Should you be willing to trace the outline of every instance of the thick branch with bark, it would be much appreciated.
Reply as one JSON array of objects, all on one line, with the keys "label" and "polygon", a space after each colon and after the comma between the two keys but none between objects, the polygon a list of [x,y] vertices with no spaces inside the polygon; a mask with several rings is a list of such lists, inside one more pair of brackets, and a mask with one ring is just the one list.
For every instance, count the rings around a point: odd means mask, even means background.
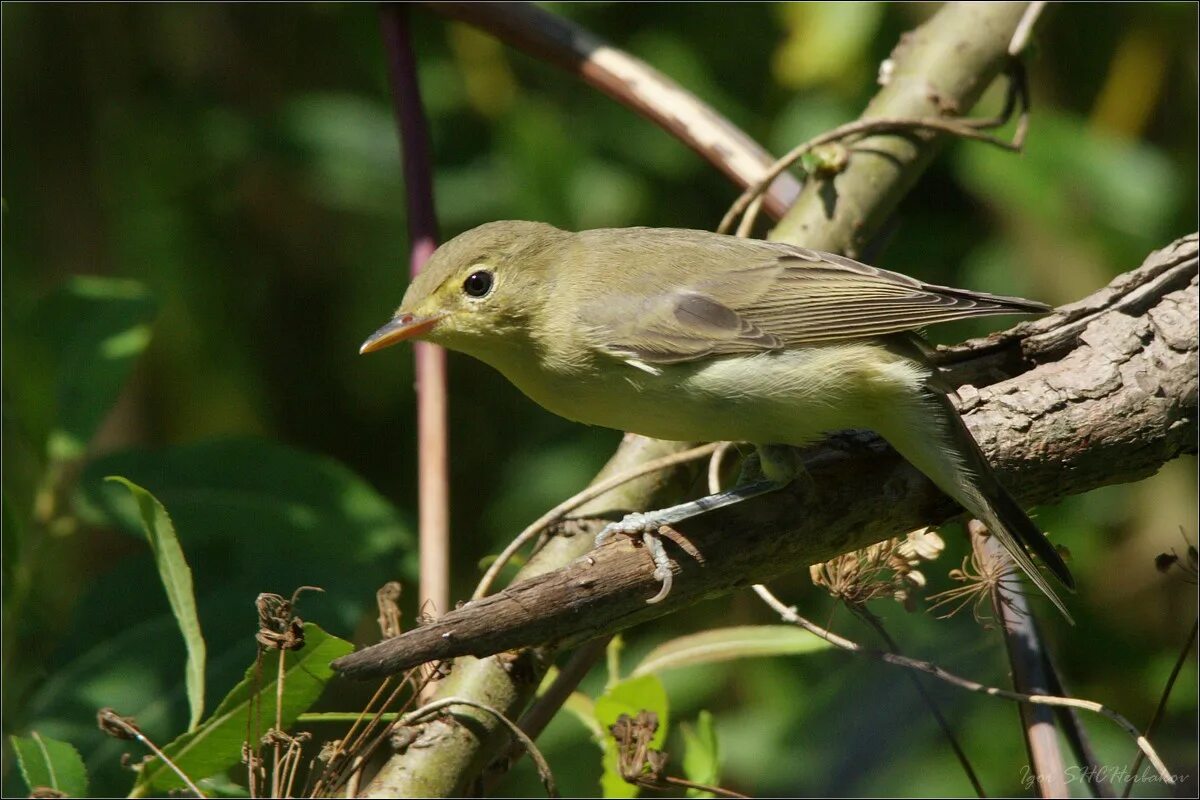
[{"label": "thick branch with bark", "polygon": [[[859,119],[960,117],[968,112],[1011,59],[1009,48],[1029,8],[1029,3],[949,3],[923,25],[903,35],[879,72],[882,86]],[[854,155],[845,169],[830,178],[815,177],[806,183],[799,197],[772,232],[770,238],[857,257],[949,139],[945,134],[913,132],[870,136],[854,143]]]},{"label": "thick branch with bark", "polygon": [[[892,55],[892,73],[905,79],[890,81],[870,108],[882,114],[901,113],[910,103],[920,107],[936,81],[939,114],[967,114],[983,89],[999,74],[1014,36],[1022,26],[1027,3],[947,3],[921,28],[908,35]],[[451,796],[460,794],[507,742],[508,734],[492,716],[466,710],[426,726],[408,748],[394,755],[367,786],[366,796]],[[773,238],[836,252],[847,252],[878,233],[880,224],[905,190],[913,185],[928,163],[929,157],[904,157],[891,175],[864,175],[868,188],[854,192],[853,213],[825,213],[830,207],[837,210],[837,192],[850,182],[864,153],[855,150],[844,174],[821,192],[807,191],[792,204],[789,216],[793,221],[821,216],[821,224],[777,230]],[[469,656],[455,659],[453,677],[438,688],[438,696],[460,695],[478,699],[514,718],[529,701],[553,647],[547,646],[478,659]],[[559,43],[578,52],[564,62],[602,91],[661,124],[679,113],[666,92],[640,92],[635,103],[633,93],[641,79],[611,81],[608,86],[586,68],[587,37],[568,36]],[[595,515],[607,508],[658,508],[677,500],[688,481],[685,467],[632,482],[578,510],[580,516]],[[580,536],[554,536],[518,574],[518,581],[537,579],[553,573],[590,549],[590,527],[601,524],[594,519],[579,521]],[[690,444],[656,441],[628,435],[596,481],[664,455],[686,449]],[[753,158],[723,159],[722,169],[740,186],[750,185],[762,172],[751,164],[760,157],[740,146],[745,134],[724,139]],[[512,44],[538,54],[536,49],[517,38],[523,29],[534,41],[540,37],[516,15],[498,20],[511,32],[481,20],[470,21]],[[980,373],[990,373],[1007,361],[1003,344],[967,364],[977,364]],[[940,139],[917,136],[911,140],[918,156],[940,150]],[[709,153],[691,141],[693,124],[664,127],[708,157]],[[945,37],[953,37],[953,46],[971,50],[971,58],[946,57]],[[710,109],[694,118],[703,126]],[[776,210],[770,198],[766,210]],[[1022,19],[1012,12],[1020,6]]]},{"label": "thick branch with bark", "polygon": [[[950,377],[1000,372],[1012,376],[982,388],[966,384],[959,391],[966,422],[1004,482],[1025,505],[1045,503],[1108,484],[1142,479],[1181,453],[1195,452],[1197,429],[1197,238],[1194,234],[1152,254],[1141,267],[1116,279],[1110,286],[1039,321],[949,351],[945,367]],[[705,564],[675,552],[675,588],[662,604],[646,605],[659,588],[647,553],[627,540],[601,548],[557,570],[521,581],[498,594],[470,602],[430,624],[334,662],[339,672],[356,677],[375,677],[429,661],[470,654],[480,656],[536,645],[569,645],[616,631],[921,526],[941,524],[962,511],[875,435],[858,432],[839,435],[821,446],[801,451],[808,476],[788,489],[689,520],[679,528],[704,556]]]}]

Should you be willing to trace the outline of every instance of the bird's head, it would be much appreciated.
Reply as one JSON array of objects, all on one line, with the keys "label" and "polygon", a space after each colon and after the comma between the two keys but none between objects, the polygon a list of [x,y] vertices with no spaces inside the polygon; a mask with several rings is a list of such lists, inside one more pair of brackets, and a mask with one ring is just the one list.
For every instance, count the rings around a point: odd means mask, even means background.
[{"label": "bird's head", "polygon": [[361,345],[360,352],[365,354],[408,339],[421,339],[488,360],[485,355],[525,339],[531,320],[551,293],[550,249],[570,234],[543,223],[519,221],[490,222],[461,234],[438,248],[408,288],[399,307],[391,319]]}]

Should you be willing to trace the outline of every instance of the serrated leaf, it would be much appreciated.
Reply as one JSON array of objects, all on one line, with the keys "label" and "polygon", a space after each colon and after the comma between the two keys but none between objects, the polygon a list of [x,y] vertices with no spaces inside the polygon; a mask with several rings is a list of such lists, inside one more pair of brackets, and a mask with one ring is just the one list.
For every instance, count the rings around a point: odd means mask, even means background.
[{"label": "serrated leaf", "polygon": [[16,755],[21,772],[31,792],[42,787],[47,787],[73,797],[84,797],[87,793],[88,784],[86,768],[80,754],[71,744],[42,736],[33,731],[29,737],[10,736],[10,742]]},{"label": "serrated leaf", "polygon": [[[252,663],[242,679],[222,701],[212,715],[195,730],[184,734],[163,748],[165,754],[186,774],[194,780],[207,778],[239,762],[248,729],[261,734],[274,725],[276,713],[276,681],[279,651],[264,654],[260,671]],[[304,623],[306,645],[302,650],[286,653],[282,719],[282,725],[287,728],[316,701],[333,674],[329,662],[353,651],[353,645],[329,634],[313,623]],[[146,796],[180,788],[184,785],[171,769],[158,758],[145,763],[131,796]],[[256,727],[249,728],[251,705],[257,713]]]},{"label": "serrated leaf", "polygon": [[751,657],[761,657],[804,654],[821,651],[832,647],[828,642],[796,627],[785,625],[764,625],[760,626],[738,626],[715,629],[670,640],[660,645],[647,654],[633,672],[632,676],[641,676],[681,667]]},{"label": "serrated leaf", "polygon": [[[706,710],[700,710],[695,727],[687,723],[681,723],[680,727],[685,743],[685,748],[682,764],[685,776],[692,782],[716,787],[720,780],[719,765],[719,749],[712,714]],[[712,793],[689,788],[687,792],[688,797],[706,798],[716,796]]]},{"label": "serrated leaf", "polygon": [[657,713],[659,726],[652,738],[650,746],[661,750],[668,734],[669,716],[669,705],[666,691],[660,679],[655,675],[645,675],[621,681],[614,685],[595,701],[594,710],[596,722],[603,732],[604,755],[602,760],[603,770],[601,785],[604,797],[636,797],[638,788],[626,782],[620,775],[615,741],[609,729],[623,713],[635,718],[642,709]]},{"label": "serrated leaf", "polygon": [[162,504],[147,490],[120,476],[109,476],[106,480],[118,483],[126,487],[135,499],[142,527],[152,550],[156,565],[188,654],[185,670],[185,680],[189,706],[189,730],[195,729],[203,716],[205,676],[207,652],[196,608],[192,575],[170,517]]}]

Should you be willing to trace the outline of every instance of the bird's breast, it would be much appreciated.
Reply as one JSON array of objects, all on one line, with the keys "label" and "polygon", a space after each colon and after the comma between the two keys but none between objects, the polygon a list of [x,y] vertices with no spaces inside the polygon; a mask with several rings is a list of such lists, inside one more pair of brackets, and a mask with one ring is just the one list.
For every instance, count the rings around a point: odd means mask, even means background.
[{"label": "bird's breast", "polygon": [[564,366],[545,361],[500,369],[520,390],[548,410],[571,420],[670,440],[743,441],[758,443],[804,444],[823,433],[847,428],[872,427],[874,417],[916,390],[928,373],[919,363],[900,359],[871,341],[707,359],[682,364],[637,366],[600,354]]}]

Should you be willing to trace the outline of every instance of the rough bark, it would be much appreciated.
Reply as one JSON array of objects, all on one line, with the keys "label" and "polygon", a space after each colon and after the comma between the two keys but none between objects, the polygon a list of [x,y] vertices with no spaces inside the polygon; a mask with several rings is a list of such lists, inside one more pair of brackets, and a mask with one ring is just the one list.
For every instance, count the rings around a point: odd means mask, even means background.
[{"label": "rough bark", "polygon": [[[859,119],[955,117],[970,110],[1009,60],[1009,45],[1029,5],[1025,3],[950,3],[920,27],[903,35],[880,71],[881,88]],[[854,155],[846,169],[829,178],[816,177],[806,183],[800,195],[769,237],[857,257],[949,139],[945,134],[914,132],[873,136],[854,142]]]},{"label": "rough bark", "polygon": [[[908,103],[920,104],[928,95],[929,80],[938,81],[940,113],[968,113],[982,90],[999,74],[1015,32],[1020,26],[1014,7],[1019,6],[1023,15],[1028,3],[947,3],[921,28],[909,35],[892,55],[894,74],[905,74],[906,80],[890,82],[879,94],[888,99],[883,113],[896,113]],[[507,742],[509,736],[496,721],[470,710],[456,712],[439,730],[424,729],[412,746],[393,756],[367,787],[368,796],[443,796],[460,794]],[[875,236],[885,215],[874,207],[891,209],[907,187],[913,185],[929,161],[925,158],[909,158],[900,170],[879,184],[873,199],[871,191],[855,192],[855,214],[826,215],[820,225],[791,236],[777,230],[774,238],[837,252],[854,250],[853,243]],[[544,647],[522,657],[532,672],[511,669],[509,657],[459,658],[453,663],[457,676],[452,685],[439,687],[437,697],[459,695],[490,702],[514,718],[529,700],[551,647]],[[686,467],[630,484],[580,510],[580,514],[595,514],[606,508],[656,508],[678,500],[686,479]],[[517,575],[520,581],[548,574],[590,550],[590,534],[556,537]],[[688,443],[658,442],[628,435],[598,480],[615,472],[688,447]],[[590,78],[580,61],[569,60],[583,78],[640,112],[655,118],[672,116],[672,110],[659,104],[656,95],[635,103],[619,97],[620,81],[606,88],[596,75]],[[797,219],[827,208],[832,190],[834,201],[842,183],[836,181],[821,194],[809,192],[792,204],[791,212]],[[942,37],[952,37],[977,53],[972,59],[934,58],[941,51]],[[940,148],[940,139],[916,136],[910,139],[919,152],[929,149],[930,156]],[[737,185],[747,186],[760,172],[732,175]],[[854,171],[863,154],[855,150],[846,171]],[[483,26],[519,47],[526,47],[500,30]],[[727,173],[746,159],[728,160],[722,167]],[[938,36],[920,34],[934,25]],[[664,127],[687,140],[687,133]],[[768,211],[774,209],[772,198],[765,204]]]},{"label": "rough bark", "polygon": [[[959,392],[966,421],[1004,483],[1027,505],[1045,503],[1108,484],[1143,479],[1173,457],[1196,449],[1197,333],[1197,239],[1194,234],[1152,254],[1138,270],[1124,274],[1105,289],[1038,322],[948,352],[948,375],[980,374],[980,358],[994,371],[1019,366],[1014,376],[984,388],[966,385]],[[788,489],[690,520],[679,528],[706,558],[703,565],[675,551],[675,588],[663,603],[646,605],[659,587],[645,551],[627,541],[593,551],[560,569],[523,580],[497,594],[468,603],[430,624],[334,662],[343,675],[372,678],[432,660],[467,655],[481,656],[534,645],[566,646],[616,631],[924,525],[941,524],[962,511],[873,434],[858,432],[838,435],[821,446],[802,451],[808,477]]]}]

